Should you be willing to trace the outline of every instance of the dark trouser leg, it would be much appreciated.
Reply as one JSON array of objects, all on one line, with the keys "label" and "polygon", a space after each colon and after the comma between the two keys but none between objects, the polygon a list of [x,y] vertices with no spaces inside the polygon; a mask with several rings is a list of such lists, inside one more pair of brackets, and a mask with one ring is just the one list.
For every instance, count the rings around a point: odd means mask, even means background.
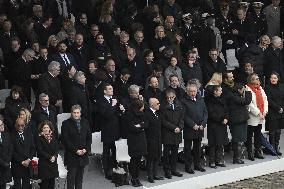
[{"label": "dark trouser leg", "polygon": [[6,189],[6,184],[0,184],[0,189]]},{"label": "dark trouser leg", "polygon": [[273,147],[275,147],[276,141],[275,142],[276,137],[275,139],[276,134],[276,130],[272,130],[270,131],[269,132],[269,141]]},{"label": "dark trouser leg", "polygon": [[178,154],[178,151],[179,145],[173,145],[175,144],[171,145],[171,149],[170,162],[171,171],[176,171],[176,166]]},{"label": "dark trouser leg", "polygon": [[77,169],[75,179],[75,189],[82,189],[83,176],[84,172],[84,168],[83,166],[79,166]]},{"label": "dark trouser leg", "polygon": [[276,130],[275,139],[275,149],[278,155],[282,155],[281,151],[280,153],[280,148],[279,144],[281,133],[281,129],[277,129],[279,130]]},{"label": "dark trouser leg", "polygon": [[14,187],[12,188],[17,189],[22,189],[21,180],[21,178],[17,178],[15,177],[13,178],[14,182]]},{"label": "dark trouser leg", "polygon": [[258,153],[261,149],[261,138],[262,132],[261,134],[262,125],[257,125],[259,126],[255,126],[254,129],[254,143],[255,151],[258,151]]},{"label": "dark trouser leg", "polygon": [[209,164],[215,164],[215,146],[210,146],[209,149]]},{"label": "dark trouser leg", "polygon": [[55,187],[55,178],[50,178],[52,179],[46,179],[42,180],[42,182],[40,184],[40,189],[54,189]]},{"label": "dark trouser leg", "polygon": [[139,164],[141,161],[142,156],[135,156],[131,157],[129,166],[130,170],[129,170],[130,172],[131,177],[132,175],[132,179],[138,179],[139,175]]},{"label": "dark trouser leg", "polygon": [[75,185],[75,176],[76,178],[77,167],[67,167],[68,172],[67,173],[67,189],[74,189]]},{"label": "dark trouser leg", "polygon": [[223,150],[223,146],[216,146],[215,148],[216,152],[215,153],[215,162],[219,164],[224,164],[224,157]]},{"label": "dark trouser leg", "polygon": [[192,142],[194,141],[190,140],[184,140],[184,147],[185,163],[185,169],[191,169],[192,164],[193,160],[193,158],[191,152]]},{"label": "dark trouser leg", "polygon": [[116,150],[115,143],[113,142],[111,143],[103,143],[103,166],[105,173],[105,175],[109,175],[112,173],[110,173],[112,169],[115,165],[116,157]]},{"label": "dark trouser leg", "polygon": [[30,177],[25,177],[23,178],[22,179],[22,189],[30,189]]},{"label": "dark trouser leg", "polygon": [[171,150],[171,145],[169,144],[164,144],[163,155],[163,167],[165,172],[169,172],[170,170],[170,160],[171,152],[170,154]]},{"label": "dark trouser leg", "polygon": [[55,187],[55,178],[51,178],[50,180],[49,178],[49,183],[48,187],[50,187],[47,189],[54,189]]},{"label": "dark trouser leg", "polygon": [[248,125],[247,130],[247,137],[246,146],[248,154],[249,157],[253,157],[252,143],[253,131],[253,126]]},{"label": "dark trouser leg", "polygon": [[195,166],[200,166],[200,162],[201,150],[201,139],[197,138],[199,139],[195,139],[193,140],[193,144],[194,160],[194,166],[197,167]]},{"label": "dark trouser leg", "polygon": [[146,165],[147,169],[147,175],[149,178],[153,178],[154,174],[153,167],[154,160],[147,159]]}]

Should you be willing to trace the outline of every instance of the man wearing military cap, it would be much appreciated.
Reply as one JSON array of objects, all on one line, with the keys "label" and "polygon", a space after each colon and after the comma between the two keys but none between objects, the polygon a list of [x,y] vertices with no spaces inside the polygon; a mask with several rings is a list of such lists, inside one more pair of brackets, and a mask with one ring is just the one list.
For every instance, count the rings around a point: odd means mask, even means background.
[{"label": "man wearing military cap", "polygon": [[250,15],[251,18],[253,22],[253,28],[255,28],[256,33],[256,37],[259,38],[263,35],[267,33],[267,24],[266,17],[263,13],[262,11],[263,3],[258,1],[256,1],[252,3],[252,5],[253,9]]}]

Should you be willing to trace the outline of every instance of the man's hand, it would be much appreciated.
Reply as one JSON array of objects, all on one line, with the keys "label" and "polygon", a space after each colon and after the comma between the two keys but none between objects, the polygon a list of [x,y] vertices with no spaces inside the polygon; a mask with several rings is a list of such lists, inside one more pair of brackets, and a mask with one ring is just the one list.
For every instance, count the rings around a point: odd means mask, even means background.
[{"label": "man's hand", "polygon": [[176,133],[180,133],[181,132],[180,128],[176,127],[178,128],[175,128],[174,132]]},{"label": "man's hand", "polygon": [[198,130],[199,128],[199,126],[198,125],[194,125],[193,128],[194,130]]},{"label": "man's hand", "polygon": [[116,105],[118,101],[116,99],[112,99],[112,106],[115,106]]},{"label": "man's hand", "polygon": [[223,125],[224,123],[226,125],[228,122],[227,118],[226,120],[225,118],[223,121]]},{"label": "man's hand", "polygon": [[200,125],[199,128],[200,130],[204,130],[204,129],[203,125]]}]

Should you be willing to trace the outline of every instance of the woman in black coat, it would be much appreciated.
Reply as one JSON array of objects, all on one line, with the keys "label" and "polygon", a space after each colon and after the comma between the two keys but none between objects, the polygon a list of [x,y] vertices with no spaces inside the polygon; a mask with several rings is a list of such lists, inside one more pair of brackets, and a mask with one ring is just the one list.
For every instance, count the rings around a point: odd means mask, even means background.
[{"label": "woman in black coat", "polygon": [[269,140],[275,149],[278,155],[282,155],[282,154],[279,150],[279,143],[280,139],[281,131],[284,127],[284,111],[284,86],[283,84],[279,82],[280,78],[279,74],[275,72],[272,72],[270,76],[270,80],[269,82],[266,86],[265,91],[267,95],[268,101],[269,106],[267,107],[269,108],[268,113],[266,125],[266,130],[270,131],[269,132]]},{"label": "woman in black coat", "polygon": [[144,129],[148,127],[148,123],[144,116],[143,109],[144,111],[144,102],[138,99],[132,102],[130,106],[129,110],[126,114],[126,122],[128,126],[128,134],[127,138],[128,150],[129,156],[131,157],[130,162],[130,173],[132,177],[131,181],[133,186],[136,187],[142,186],[142,185],[139,180],[139,171],[140,167],[139,167],[141,160],[142,156],[146,155],[147,151],[146,137]]},{"label": "woman in black coat", "polygon": [[247,107],[250,103],[252,99],[252,95],[250,91],[245,91],[245,87],[244,85],[239,83],[235,83],[233,89],[233,93],[229,97],[227,103],[228,101],[229,115],[230,118],[229,123],[230,127],[230,131],[232,135],[232,141],[234,154],[233,159],[233,163],[242,164],[244,163],[241,156],[241,151],[242,145],[245,141],[246,143],[247,135],[247,120],[249,119],[249,115]]},{"label": "woman in black coat", "polygon": [[10,165],[11,160],[12,156],[12,144],[11,142],[9,133],[5,132],[4,131],[4,125],[2,115],[0,118],[0,189],[6,189],[6,183],[8,183],[12,181]]},{"label": "woman in black coat", "polygon": [[28,102],[26,98],[25,98],[21,87],[17,86],[15,86],[11,89],[10,96],[6,98],[5,105],[4,114],[6,125],[8,129],[9,132],[15,131],[14,123],[17,118],[19,112],[21,108],[25,108],[30,109],[29,103]]},{"label": "woman in black coat", "polygon": [[39,158],[38,165],[38,171],[39,177],[41,180],[40,188],[43,189],[54,189],[55,187],[55,178],[59,176],[57,161],[58,151],[58,144],[56,140],[56,137],[53,136],[53,130],[54,130],[51,122],[49,121],[43,121],[39,126],[39,134],[36,139],[36,143],[38,158]]},{"label": "woman in black coat", "polygon": [[207,133],[208,137],[209,153],[209,167],[214,168],[217,166],[225,167],[224,161],[223,146],[227,144],[228,142],[227,124],[228,122],[228,113],[227,106],[224,99],[221,97],[222,93],[222,89],[220,85],[216,85],[212,87],[212,92],[207,96],[206,101],[207,108],[208,112],[208,120],[207,125],[208,123],[208,129]]}]

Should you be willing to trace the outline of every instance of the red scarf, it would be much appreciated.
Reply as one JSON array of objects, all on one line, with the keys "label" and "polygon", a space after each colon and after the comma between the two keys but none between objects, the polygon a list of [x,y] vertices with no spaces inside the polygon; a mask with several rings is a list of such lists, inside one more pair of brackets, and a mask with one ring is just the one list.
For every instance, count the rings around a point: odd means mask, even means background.
[{"label": "red scarf", "polygon": [[255,85],[250,84],[246,85],[256,94],[256,103],[258,108],[259,108],[261,113],[265,112],[264,111],[264,102],[263,97],[261,92],[261,88],[260,85]]}]

